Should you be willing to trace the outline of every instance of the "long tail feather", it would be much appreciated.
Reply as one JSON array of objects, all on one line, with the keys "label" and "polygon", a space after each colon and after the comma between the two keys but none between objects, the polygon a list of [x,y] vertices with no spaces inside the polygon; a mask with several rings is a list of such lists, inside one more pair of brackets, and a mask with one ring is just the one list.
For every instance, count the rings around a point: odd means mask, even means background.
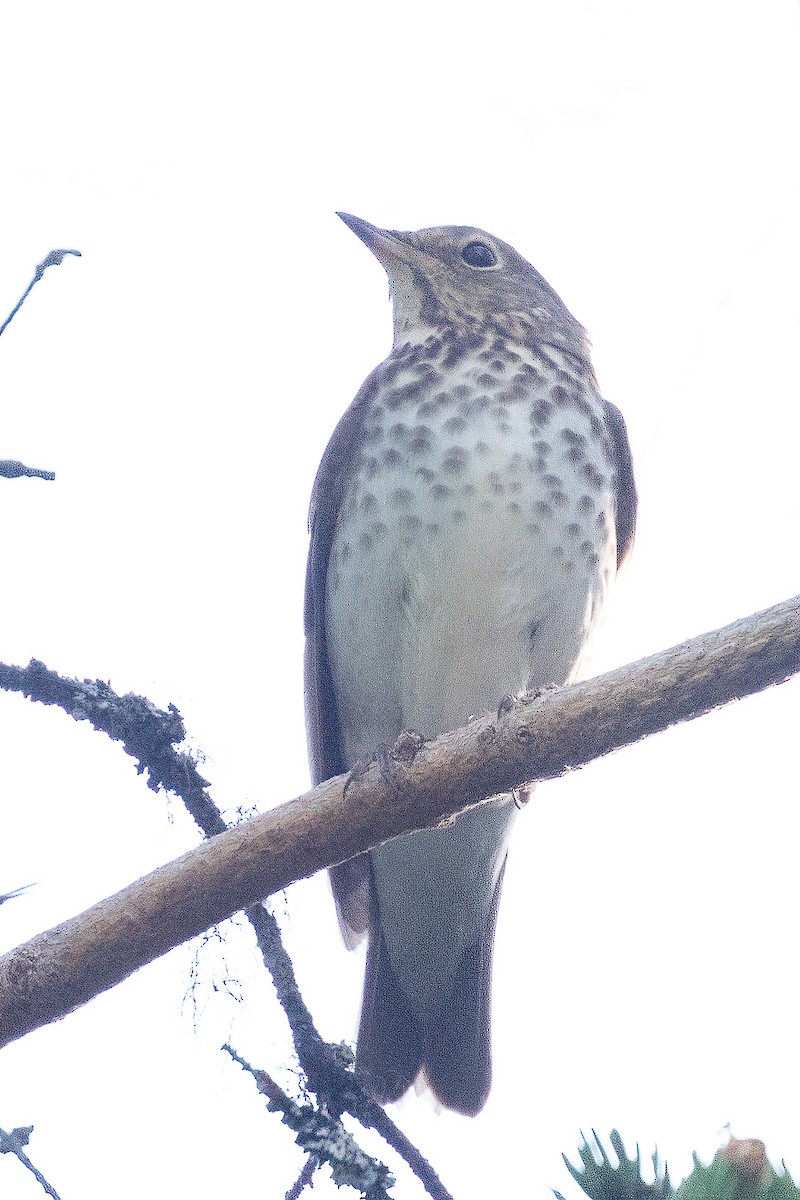
[{"label": "long tail feather", "polygon": [[397,1101],[412,1084],[421,1067],[422,1040],[410,1006],[392,970],[382,933],[378,926],[371,935],[367,959],[362,1009],[358,1035],[356,1068],[373,1096],[382,1104]]},{"label": "long tail feather", "polygon": [[399,1100],[421,1071],[435,1096],[443,1106],[473,1117],[484,1107],[491,1085],[490,1021],[492,953],[505,864],[498,877],[488,918],[479,939],[466,948],[453,981],[449,996],[425,1019],[411,1006],[392,969],[380,926],[375,928],[370,939],[357,1051],[357,1068],[374,1097],[382,1104]]}]

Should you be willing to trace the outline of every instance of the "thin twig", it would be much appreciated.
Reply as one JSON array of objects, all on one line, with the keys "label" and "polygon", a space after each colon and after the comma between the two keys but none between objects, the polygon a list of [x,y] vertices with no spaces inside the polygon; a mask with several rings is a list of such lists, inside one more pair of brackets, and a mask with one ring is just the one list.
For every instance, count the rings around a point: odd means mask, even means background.
[{"label": "thin twig", "polygon": [[339,1047],[325,1042],[317,1030],[297,984],[291,959],[284,947],[276,919],[265,905],[256,905],[247,910],[247,916],[253,926],[264,961],[273,978],[278,998],[290,1024],[298,1059],[313,1091],[338,1111],[347,1111],[367,1129],[374,1129],[404,1160],[426,1189],[432,1200],[454,1200],[432,1166],[380,1106],[368,1094]]},{"label": "thin twig", "polygon": [[32,887],[37,886],[34,884],[27,884],[5,893],[0,893],[0,905],[11,899],[21,896],[23,894]]},{"label": "thin twig", "polygon": [[363,1151],[335,1113],[331,1113],[326,1105],[299,1104],[291,1099],[265,1071],[253,1067],[228,1044],[224,1048],[237,1063],[253,1077],[260,1092],[267,1097],[269,1109],[282,1112],[282,1119],[296,1134],[296,1141],[318,1164],[323,1162],[328,1165],[335,1183],[355,1188],[371,1200],[391,1200],[388,1190],[395,1182],[385,1165]]},{"label": "thin twig", "polygon": [[197,758],[188,752],[177,748],[187,738],[180,712],[171,704],[167,710],[160,709],[148,699],[131,693],[120,696],[105,681],[66,679],[35,659],[23,668],[0,664],[0,687],[11,692],[17,692],[34,701],[60,707],[76,721],[87,720],[98,731],[121,743],[125,752],[135,759],[138,774],[147,773],[147,784],[154,792],[162,788],[180,796],[192,816],[207,836],[225,831],[228,827],[207,792],[208,783],[197,770]]},{"label": "thin twig", "polygon": [[56,1200],[60,1200],[59,1195],[53,1187],[34,1165],[25,1153],[22,1147],[28,1144],[33,1126],[15,1128],[9,1133],[0,1128],[0,1154],[9,1153],[15,1156],[34,1176],[47,1195]]},{"label": "thin twig", "polygon": [[401,1157],[420,1181],[432,1200],[454,1200],[431,1164],[377,1103],[370,1100],[369,1107],[364,1114],[369,1116],[369,1124],[358,1114],[354,1113],[365,1127],[374,1129]]},{"label": "thin twig", "polygon": [[298,1178],[292,1186],[286,1193],[285,1200],[298,1200],[302,1192],[311,1182],[315,1171],[319,1164],[317,1159],[313,1156],[309,1156],[304,1165]]},{"label": "thin twig", "polygon": [[17,460],[0,460],[0,477],[11,478],[18,478],[22,477],[39,478],[50,481],[55,479],[55,472],[43,469],[27,467],[22,463]]},{"label": "thin twig", "polygon": [[49,252],[37,266],[32,279],[9,315],[0,327],[0,336],[3,333],[21,307],[33,288],[42,278],[46,269],[51,266],[60,265],[66,255],[71,255],[81,257],[81,251],[69,249],[57,249]]}]

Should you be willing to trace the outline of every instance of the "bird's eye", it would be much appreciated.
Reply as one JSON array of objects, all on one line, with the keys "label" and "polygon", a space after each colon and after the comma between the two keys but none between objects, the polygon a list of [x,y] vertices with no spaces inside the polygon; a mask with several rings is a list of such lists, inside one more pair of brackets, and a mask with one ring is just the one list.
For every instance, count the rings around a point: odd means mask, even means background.
[{"label": "bird's eye", "polygon": [[462,250],[461,253],[462,260],[469,266],[479,268],[487,268],[496,265],[497,260],[495,255],[491,248],[484,243],[477,241],[468,243]]}]

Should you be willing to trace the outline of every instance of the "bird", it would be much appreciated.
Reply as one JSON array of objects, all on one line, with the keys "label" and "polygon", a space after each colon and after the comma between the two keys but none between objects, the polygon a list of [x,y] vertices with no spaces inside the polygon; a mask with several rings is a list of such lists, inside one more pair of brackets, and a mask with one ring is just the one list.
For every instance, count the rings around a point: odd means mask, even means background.
[{"label": "bird", "polygon": [[[309,757],[314,784],[357,768],[409,730],[431,738],[526,690],[574,681],[585,668],[589,638],[614,580],[634,541],[637,500],[629,442],[622,414],[598,390],[585,331],[539,272],[506,242],[474,226],[444,226],[409,232],[384,229],[345,212],[337,214],[374,255],[389,277],[394,333],[391,353],[370,373],[336,427],[322,458],[311,493],[305,600],[305,699]],[[413,1085],[430,1089],[438,1105],[474,1117],[487,1101],[491,1083],[490,1012],[493,944],[509,839],[519,804],[505,795],[462,814],[450,825],[401,836],[330,870],[341,932],[348,949],[369,937],[354,1067],[369,1094],[382,1105],[397,1101]]]}]

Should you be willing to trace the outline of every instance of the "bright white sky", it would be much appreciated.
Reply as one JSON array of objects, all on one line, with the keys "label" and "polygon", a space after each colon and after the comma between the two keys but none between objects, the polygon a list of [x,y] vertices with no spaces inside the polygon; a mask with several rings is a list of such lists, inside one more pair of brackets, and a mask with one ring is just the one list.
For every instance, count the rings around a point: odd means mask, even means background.
[{"label": "bright white sky", "polygon": [[[0,237],[0,315],[6,315],[47,250],[66,245],[84,253],[49,272],[0,341],[4,422],[0,455],[57,470],[57,482],[2,481],[4,578],[0,660],[47,665],[180,705],[220,805],[268,807],[307,788],[300,665],[306,506],[317,462],[336,420],[391,340],[383,272],[333,213],[344,208],[390,228],[471,222],[509,240],[540,269],[591,333],[602,388],[627,416],[642,497],[638,549],[598,645],[597,670],[639,657],[797,593],[798,451],[800,7],[795,0],[678,0],[667,6],[624,0],[465,4],[141,3],[127,9],[82,1],[19,6],[4,16],[1,52],[3,219]],[[709,1157],[728,1123],[800,1172],[797,1132],[797,684],[789,684],[542,787],[518,824],[505,886],[495,968],[495,1087],[485,1112],[471,1124],[410,1098],[395,1115],[457,1197],[577,1195],[559,1161],[585,1127],[661,1149],[680,1178],[694,1149]],[[212,992],[223,971],[214,952],[203,954],[200,1021],[182,1007],[193,950],[184,947],[60,1024],[37,1032],[3,1052],[0,1126],[36,1124],[31,1155],[67,1200],[169,1195],[282,1197],[302,1165],[287,1133],[217,1048],[229,1036],[244,1055],[291,1082],[286,1025],[244,934],[230,941],[229,968],[246,986],[242,1005]],[[121,751],[60,713],[0,695],[1,890],[39,879],[38,889],[0,910],[0,949],[74,914],[196,842],[188,820],[146,789]],[[354,1035],[362,963],[341,948],[324,879],[293,887],[279,906],[305,994],[326,1037]],[[42,1194],[15,1160],[0,1159],[0,1193],[21,1200]],[[422,1189],[400,1168],[398,1200],[418,1200]],[[314,1196],[335,1192],[320,1177]]]}]

